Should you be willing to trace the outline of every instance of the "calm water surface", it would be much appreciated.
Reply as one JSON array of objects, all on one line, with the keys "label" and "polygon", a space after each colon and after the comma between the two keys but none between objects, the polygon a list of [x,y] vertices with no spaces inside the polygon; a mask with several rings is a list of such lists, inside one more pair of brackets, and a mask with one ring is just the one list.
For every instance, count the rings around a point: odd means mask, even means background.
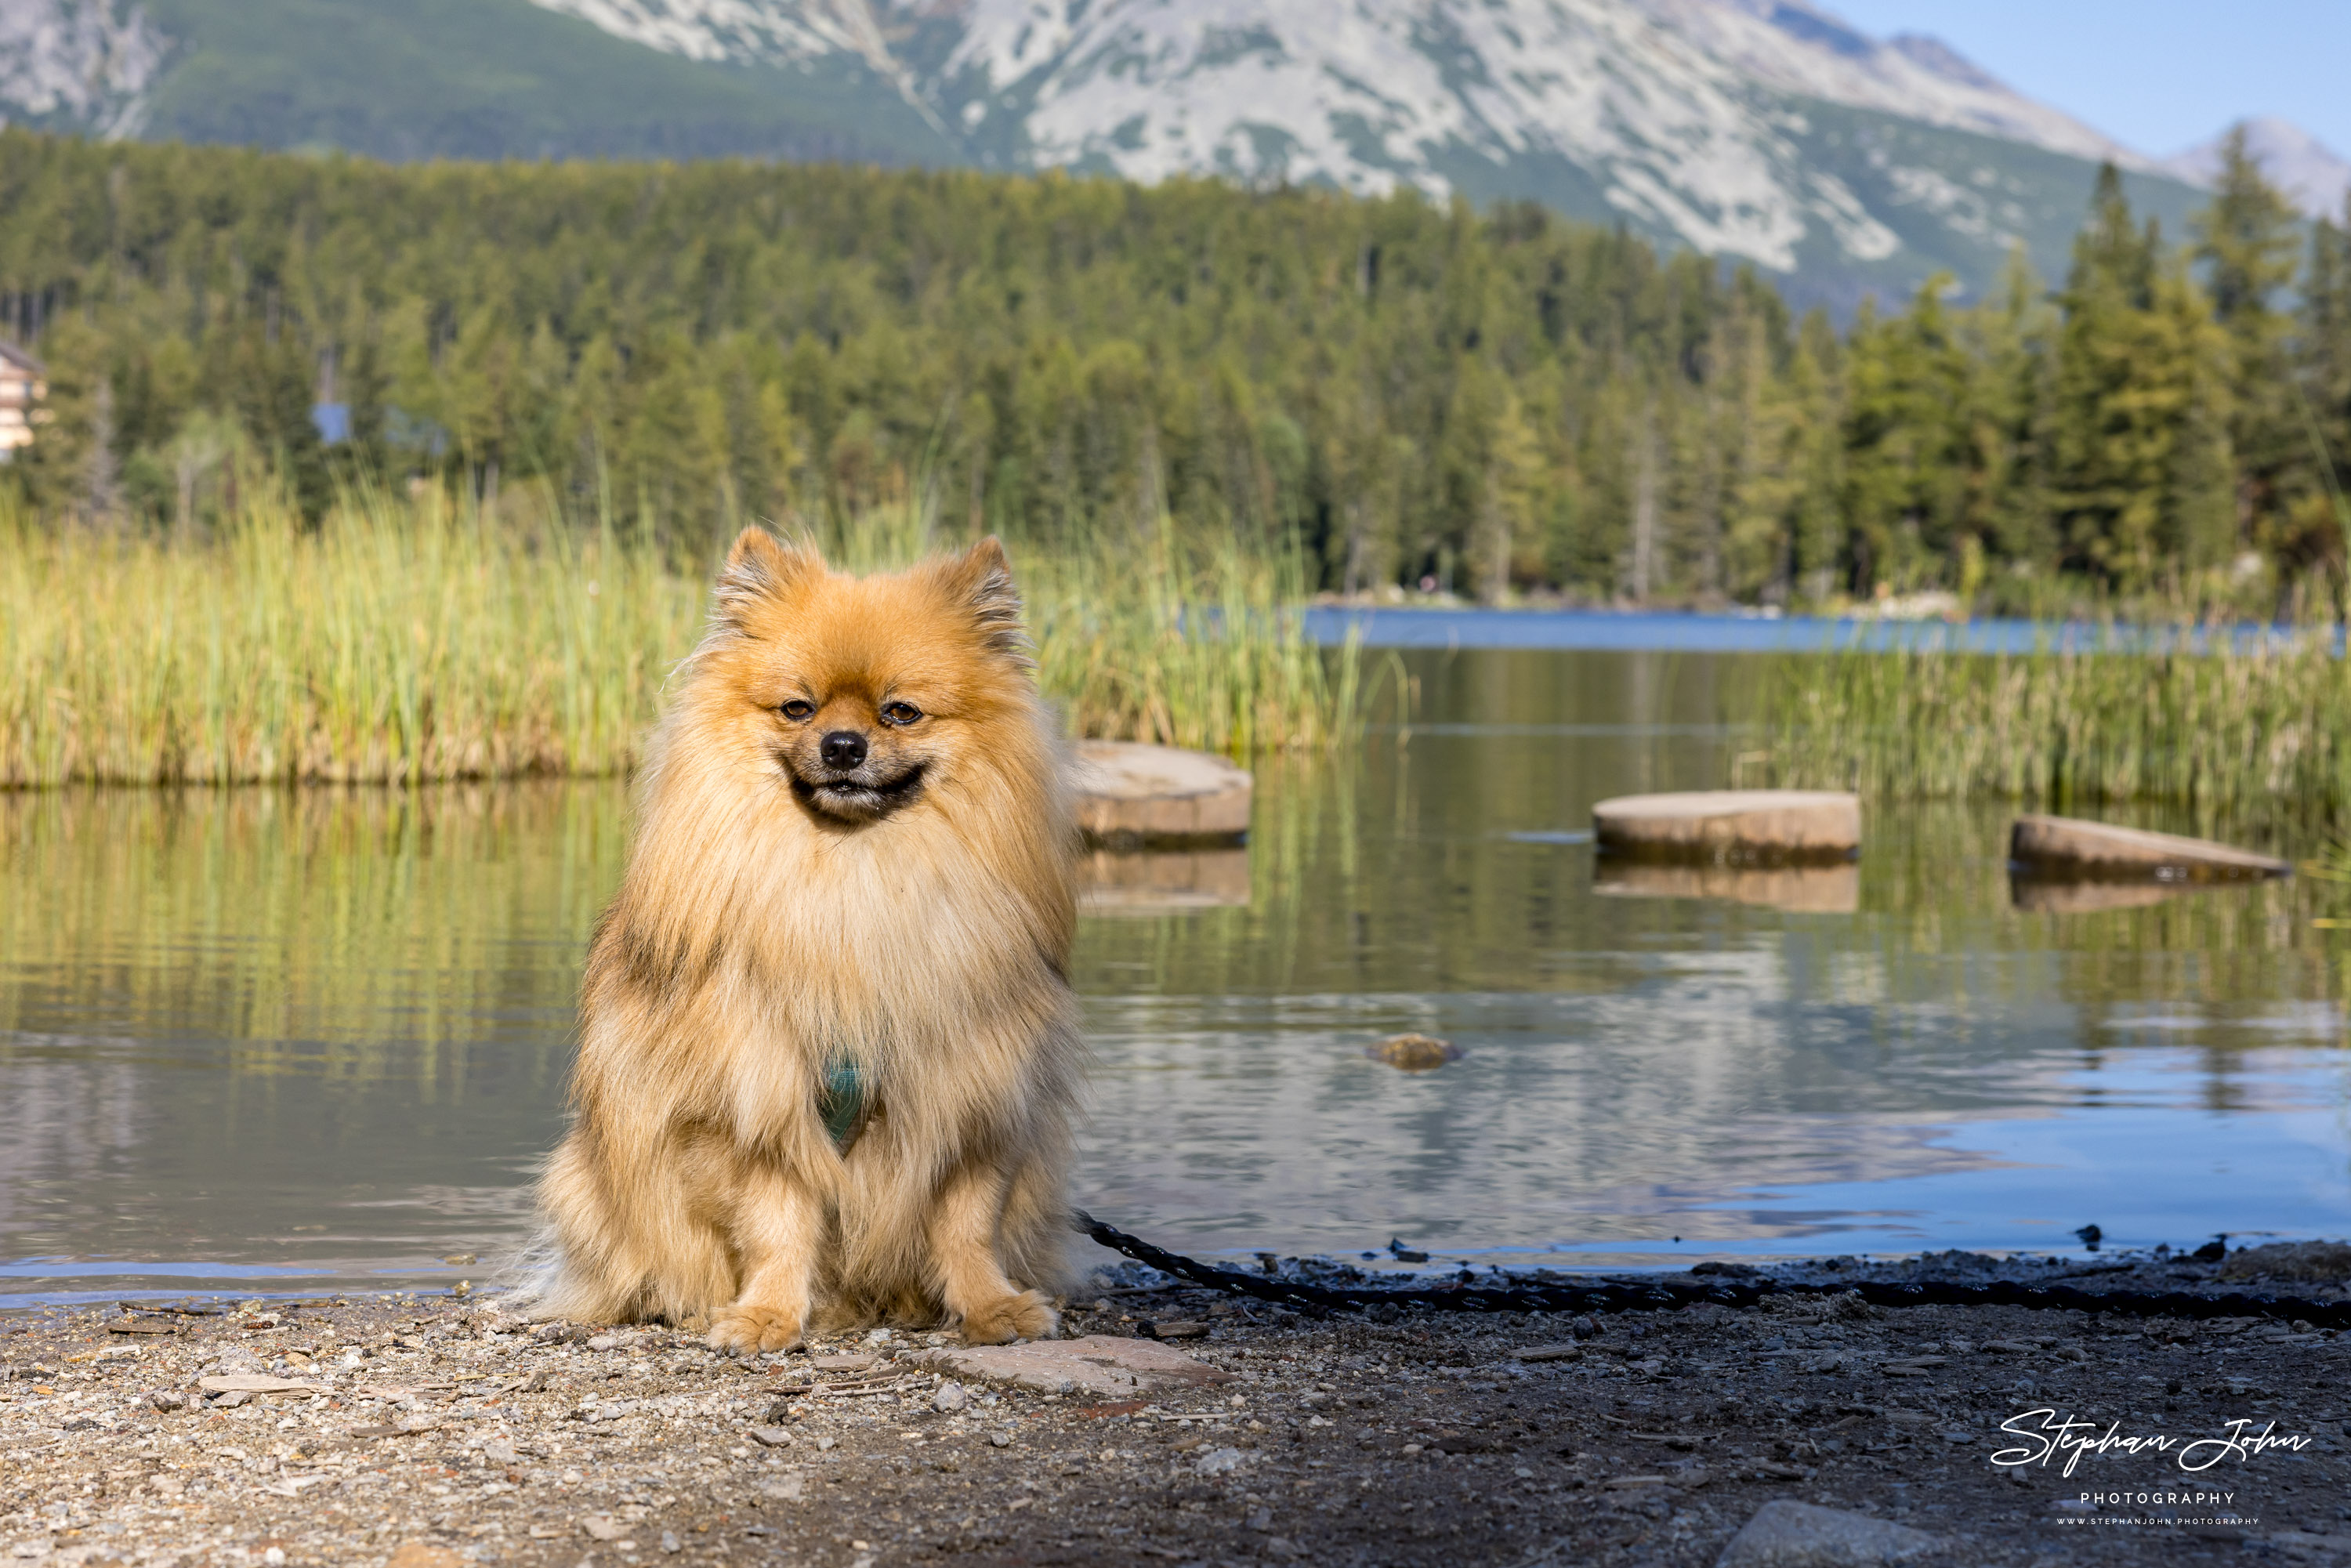
[{"label": "calm water surface", "polygon": [[[1872,810],[1860,867],[1808,876],[1618,879],[1583,841],[1592,801],[1614,792],[1720,784],[1741,747],[1756,666],[1736,656],[1477,652],[1416,655],[1424,721],[1343,763],[1267,768],[1247,856],[1121,865],[1083,927],[1076,974],[1102,1061],[1077,1193],[1098,1214],[1189,1249],[1361,1252],[1397,1238],[1477,1262],[1679,1266],[1700,1257],[1975,1248],[2065,1251],[2093,1220],[2116,1242],[2197,1243],[2215,1231],[2341,1234],[2351,1221],[2351,1140],[2343,1008],[2350,936],[2311,923],[2351,915],[2351,894],[2312,881],[2193,894],[2121,909],[2021,906],[2005,873],[2003,810]],[[594,783],[423,792],[64,793],[0,798],[0,1301],[428,1286],[489,1278],[527,1235],[528,1174],[557,1135],[580,952],[624,851],[625,792]],[[1367,1041],[1405,1029],[1450,1037],[1468,1055],[1438,1072],[1407,1076],[1363,1055]],[[2291,854],[2313,846],[2251,822],[2238,833]]]},{"label": "calm water surface", "polygon": [[[2224,647],[2244,653],[2291,647],[2310,632],[2257,622],[2186,630],[2175,627],[1980,617],[1953,623],[1938,619],[1840,618],[1756,613],[1405,607],[1384,608],[1321,605],[1306,610],[1301,622],[1309,638],[1332,647],[1353,639],[1373,648],[1465,650],[1486,649],[1740,653],[1918,650],[2018,654],[2043,651],[2209,652]],[[2346,648],[2343,627],[2325,632],[2338,655]]]}]

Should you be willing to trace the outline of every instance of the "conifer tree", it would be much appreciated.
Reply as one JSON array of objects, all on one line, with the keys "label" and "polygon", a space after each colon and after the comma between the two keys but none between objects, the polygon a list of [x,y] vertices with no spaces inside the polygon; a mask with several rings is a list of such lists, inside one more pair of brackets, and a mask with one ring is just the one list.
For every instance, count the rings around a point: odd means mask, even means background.
[{"label": "conifer tree", "polygon": [[2311,488],[2310,455],[2289,366],[2290,319],[2280,305],[2295,272],[2298,215],[2290,201],[2265,178],[2239,124],[2223,142],[2221,172],[2210,204],[2190,219],[2212,312],[2229,335],[2233,363],[2229,436],[2234,457],[2234,532],[2245,542],[2273,541],[2285,530],[2296,495]]}]

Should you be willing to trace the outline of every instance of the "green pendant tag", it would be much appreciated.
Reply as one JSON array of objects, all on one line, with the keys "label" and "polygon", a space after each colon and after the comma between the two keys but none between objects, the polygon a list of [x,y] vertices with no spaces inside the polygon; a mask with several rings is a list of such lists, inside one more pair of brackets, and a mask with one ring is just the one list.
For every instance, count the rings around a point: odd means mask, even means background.
[{"label": "green pendant tag", "polygon": [[819,1102],[820,1113],[838,1149],[845,1155],[866,1121],[869,1101],[869,1090],[862,1069],[854,1062],[841,1062],[829,1067]]}]

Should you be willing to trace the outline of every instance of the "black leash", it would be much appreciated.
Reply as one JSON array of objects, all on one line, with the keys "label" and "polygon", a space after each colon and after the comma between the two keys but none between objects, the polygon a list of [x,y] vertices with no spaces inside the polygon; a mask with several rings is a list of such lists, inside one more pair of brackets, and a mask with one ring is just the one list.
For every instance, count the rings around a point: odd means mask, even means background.
[{"label": "black leash", "polygon": [[2092,1291],[2063,1284],[2037,1286],[2002,1281],[1981,1285],[1874,1282],[1803,1283],[1762,1277],[1672,1278],[1641,1285],[1534,1283],[1500,1288],[1468,1282],[1434,1287],[1396,1289],[1370,1285],[1321,1285],[1217,1267],[1159,1248],[1077,1210],[1071,1215],[1073,1228],[1102,1246],[1163,1272],[1223,1292],[1319,1312],[1394,1307],[1452,1312],[1604,1313],[1683,1309],[1706,1304],[1751,1309],[1771,1296],[1855,1294],[1870,1305],[1891,1308],[1930,1306],[2004,1306],[2193,1319],[2254,1317],[2333,1328],[2351,1327],[2351,1303],[2239,1293],[2209,1296],[2186,1292]]}]

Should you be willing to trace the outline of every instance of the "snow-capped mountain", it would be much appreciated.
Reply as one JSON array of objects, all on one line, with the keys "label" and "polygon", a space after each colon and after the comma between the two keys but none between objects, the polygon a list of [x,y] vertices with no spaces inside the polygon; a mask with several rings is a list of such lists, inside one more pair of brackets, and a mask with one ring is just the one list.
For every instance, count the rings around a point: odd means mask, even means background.
[{"label": "snow-capped mountain", "polygon": [[147,91],[162,70],[167,51],[166,41],[141,7],[108,0],[0,0],[0,112],[35,123],[91,128],[108,136],[136,133]]},{"label": "snow-capped mountain", "polygon": [[1921,221],[1991,256],[2030,235],[2040,215],[1999,162],[1946,145],[1923,162],[1867,147],[1852,172],[1823,164],[1819,138],[1875,141],[1867,126],[1815,124],[1821,103],[2089,161],[2147,163],[2076,120],[2017,94],[1931,38],[1875,39],[1801,0],[533,0],[650,47],[701,58],[806,64],[852,53],[935,113],[979,162],[1016,167],[1075,166],[1147,182],[1192,172],[1382,192],[1405,184],[1436,195],[1528,195],[1784,273],[1825,261],[1869,269],[1899,257]]},{"label": "snow-capped mountain", "polygon": [[1826,228],[1845,254],[1871,260],[1892,255],[1901,244],[1836,175],[1813,169],[1770,114],[1757,111],[1740,74],[1628,0],[1486,4],[1479,0],[1431,0],[1416,5],[1330,0],[1117,0],[1081,9],[1049,0],[969,0],[963,44],[946,62],[940,84],[967,126],[1006,110],[1019,114],[1033,162],[1103,168],[1145,183],[1190,171],[1384,191],[1405,183],[1441,197],[1456,188],[1458,162],[1553,161],[1579,169],[1600,185],[1609,206],[1700,248],[1791,271],[1808,232]]},{"label": "snow-capped mountain", "polygon": [[[1938,269],[1983,287],[2020,242],[2046,271],[2060,268],[2101,158],[2137,171],[2133,193],[2172,231],[2195,193],[2076,120],[2017,94],[1932,38],[1872,38],[1805,0],[471,0],[455,8],[425,0],[0,0],[0,117],[89,130],[308,146],[329,141],[386,156],[781,155],[1091,172],[1150,182],[1185,173],[1540,204],[1779,272],[1813,298],[1852,303],[1864,291],[1909,291]],[[359,31],[409,51],[405,68],[352,69]]]},{"label": "snow-capped mountain", "polygon": [[[2244,121],[2248,151],[2260,162],[2265,174],[2311,216],[2344,217],[2347,194],[2351,196],[2351,162],[2290,121],[2270,116]],[[2208,185],[2219,175],[2227,132],[2162,162],[2161,169],[2197,185]]]}]

